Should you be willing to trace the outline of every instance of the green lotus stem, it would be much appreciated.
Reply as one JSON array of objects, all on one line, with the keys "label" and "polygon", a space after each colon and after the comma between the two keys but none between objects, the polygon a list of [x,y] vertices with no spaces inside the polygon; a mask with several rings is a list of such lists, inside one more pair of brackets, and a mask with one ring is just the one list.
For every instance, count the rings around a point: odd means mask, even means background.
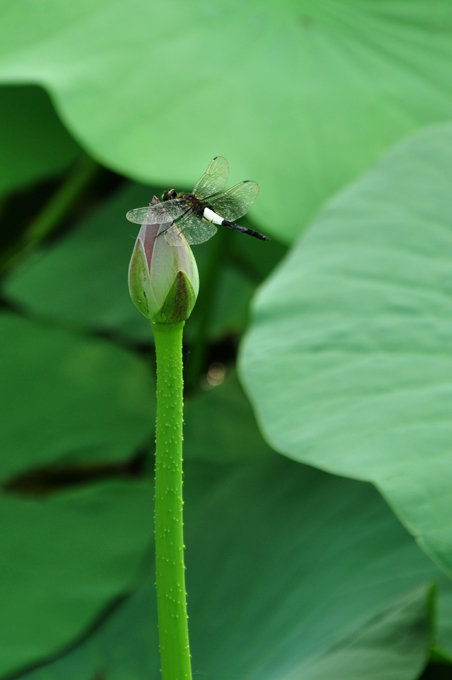
[{"label": "green lotus stem", "polygon": [[74,166],[71,171],[39,215],[29,225],[24,236],[28,247],[30,248],[37,244],[54,231],[79,202],[81,197],[94,178],[100,172],[100,166],[87,155],[83,155]]},{"label": "green lotus stem", "polygon": [[2,256],[0,260],[0,271],[12,269],[16,264],[27,256],[42,241],[55,231],[78,203],[80,199],[100,170],[100,166],[88,156],[83,155],[75,165],[42,210],[29,225],[19,241],[11,246]]},{"label": "green lotus stem", "polygon": [[153,324],[156,351],[157,381],[156,459],[155,468],[155,526],[156,580],[161,671],[163,680],[192,680],[191,661],[189,646],[188,623],[186,598],[183,533],[182,466],[183,390],[182,339],[184,322],[172,324]]}]

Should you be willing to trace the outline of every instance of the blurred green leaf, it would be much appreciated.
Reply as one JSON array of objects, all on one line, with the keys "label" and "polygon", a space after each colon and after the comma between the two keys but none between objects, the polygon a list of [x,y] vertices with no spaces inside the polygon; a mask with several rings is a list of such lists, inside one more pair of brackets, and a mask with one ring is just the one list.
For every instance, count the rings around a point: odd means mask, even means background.
[{"label": "blurred green leaf", "polygon": [[[192,315],[187,323],[184,333],[184,339],[190,343],[197,341],[197,330],[202,322],[202,308],[203,304],[208,304],[207,339],[212,341],[219,340],[226,336],[236,336],[241,334],[246,328],[251,300],[256,287],[242,272],[235,270],[226,260],[214,273],[214,282],[208,281],[204,277],[207,255],[201,248],[194,251],[198,263],[200,274],[200,293]],[[214,296],[205,303],[204,296],[206,289],[213,287]]]},{"label": "blurred green leaf", "polygon": [[118,192],[62,239],[50,245],[23,263],[7,281],[5,287],[6,296],[18,303],[28,311],[47,319],[74,324],[99,330],[114,330],[127,338],[136,338],[149,342],[152,336],[149,322],[134,308],[128,293],[127,276],[129,262],[138,230],[124,219],[126,211],[135,205],[145,205],[152,197],[152,190],[139,185],[130,185],[124,190]]},{"label": "blurred green leaf", "polygon": [[110,0],[83,0],[62,6],[58,0],[7,2],[0,27],[0,80],[11,82],[39,82],[50,91],[68,128],[99,161],[131,178],[190,188],[215,154],[225,154],[231,162],[234,182],[247,178],[259,180],[263,190],[252,212],[265,230],[289,242],[329,195],[366,169],[387,146],[424,124],[442,121],[451,115],[452,16],[449,0],[385,3],[369,0],[282,3],[209,3],[201,0],[188,4],[180,0],[157,2]]},{"label": "blurred green leaf", "polygon": [[2,677],[56,653],[81,636],[111,601],[133,588],[141,571],[144,557],[148,551],[151,537],[152,489],[146,484],[120,482],[49,498],[43,501],[4,496],[0,497],[0,600],[2,604],[0,615],[0,673]]},{"label": "blurred green leaf", "polygon": [[438,600],[437,614],[438,626],[437,643],[435,647],[436,652],[441,655],[442,658],[449,660],[452,664],[452,585],[442,589],[441,596]]},{"label": "blurred green leaf", "polygon": [[451,575],[452,571],[452,495],[450,491],[450,443],[452,439],[452,284],[450,256],[452,252],[451,178],[452,170],[452,125],[432,127],[396,148],[369,174],[330,203],[270,281],[259,290],[253,324],[243,346],[241,373],[267,440],[280,453],[336,473],[374,482],[423,549]]},{"label": "blurred green leaf", "polygon": [[[286,249],[275,241],[269,244],[227,230],[194,250],[200,273],[200,292],[196,307],[185,330],[185,338],[190,342],[197,342],[197,331],[204,315],[202,308],[204,304],[209,304],[207,333],[210,340],[220,340],[226,336],[237,336],[245,331],[248,321],[250,303],[256,287],[282,259]],[[249,225],[249,220],[243,220]]]},{"label": "blurred green leaf", "polygon": [[2,345],[0,411],[2,415],[2,427],[0,431],[0,478],[4,481],[10,477],[39,466],[58,463],[93,465],[127,459],[150,437],[154,424],[154,402],[151,374],[144,362],[125,351],[103,340],[86,338],[65,330],[35,323],[16,316],[3,314],[0,318],[0,330]]},{"label": "blurred green leaf", "polygon": [[[233,233],[231,238],[230,255],[236,267],[257,283],[267,277],[270,271],[274,269],[281,260],[287,251],[287,247],[277,241],[273,240],[269,243],[264,243],[256,239],[248,238],[244,241],[242,235]],[[250,224],[246,218],[243,223]]]},{"label": "blurred green leaf", "polygon": [[218,371],[225,370],[225,380],[223,384],[212,387],[206,381],[204,391],[200,391],[195,397],[187,402],[184,417],[184,457],[189,460],[203,460],[211,462],[226,463],[239,460],[263,460],[273,453],[265,442],[257,429],[251,407],[238,382],[235,373],[229,373],[226,367],[219,366]]},{"label": "blurred green leaf", "polygon": [[[0,146],[1,152],[0,175],[0,194],[5,194],[12,190],[20,188],[32,182],[53,176],[65,169],[80,153],[79,147],[63,126],[57,116],[47,93],[37,86],[1,86],[0,91]],[[24,26],[23,19],[19,25]],[[9,225],[13,229],[15,225]]]},{"label": "blurred green leaf", "polygon": [[[194,677],[258,680],[317,680],[332,676],[356,680],[384,678],[415,680],[426,659],[430,636],[427,624],[426,585],[441,572],[416,547],[371,486],[331,476],[285,460],[274,460],[262,465],[248,464],[219,466],[202,464],[186,466],[185,496],[188,592]],[[22,678],[28,680],[76,680],[94,677],[95,672],[109,680],[140,680],[158,677],[157,646],[152,626],[155,622],[155,603],[151,576],[146,584],[112,614],[89,638],[60,660]]]}]

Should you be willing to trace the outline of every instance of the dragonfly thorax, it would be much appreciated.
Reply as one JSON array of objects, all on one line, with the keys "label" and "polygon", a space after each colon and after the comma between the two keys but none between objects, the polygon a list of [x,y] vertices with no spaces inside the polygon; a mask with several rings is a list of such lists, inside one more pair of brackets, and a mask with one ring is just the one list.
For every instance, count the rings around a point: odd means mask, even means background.
[{"label": "dragonfly thorax", "polygon": [[203,214],[204,209],[207,204],[199,199],[194,193],[179,193],[174,189],[169,189],[164,193],[162,198],[163,202],[170,201],[175,199],[179,199],[184,202],[189,208],[191,212],[201,218]]}]

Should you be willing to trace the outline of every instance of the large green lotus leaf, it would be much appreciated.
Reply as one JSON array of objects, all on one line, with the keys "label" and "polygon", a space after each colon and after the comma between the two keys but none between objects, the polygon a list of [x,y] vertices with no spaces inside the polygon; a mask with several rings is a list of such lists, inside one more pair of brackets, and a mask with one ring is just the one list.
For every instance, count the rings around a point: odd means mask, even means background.
[{"label": "large green lotus leaf", "polygon": [[452,126],[437,126],[415,136],[391,152],[370,174],[332,201],[279,269],[258,294],[252,327],[246,338],[241,359],[241,373],[268,442],[281,453],[333,472],[374,482],[425,551],[452,574],[452,497],[450,485],[452,426],[452,284],[451,271],[452,235],[451,189],[452,157]]},{"label": "large green lotus leaf", "polygon": [[52,655],[80,637],[111,602],[133,589],[141,572],[144,557],[149,549],[152,511],[152,488],[145,483],[118,482],[40,500],[2,495],[0,499],[0,599],[2,604],[0,612],[0,676],[4,678],[12,672]]},{"label": "large green lotus leaf", "polygon": [[[425,660],[429,639],[426,621],[425,587],[441,573],[421,552],[370,485],[342,479],[282,459],[259,465],[186,465],[185,497],[188,593],[194,677],[249,680],[321,680],[331,676],[356,680],[409,680],[417,677]],[[139,680],[159,677],[155,633],[155,607],[152,579],[74,650],[56,662],[26,676],[26,680],[72,680],[105,676],[109,680]]]},{"label": "large green lotus leaf", "polygon": [[0,147],[1,151],[0,174],[0,194],[22,187],[28,183],[54,175],[67,167],[75,158],[80,150],[63,126],[57,116],[48,96],[42,89],[35,86],[22,87],[4,86],[0,88]]},{"label": "large green lotus leaf", "polygon": [[0,79],[9,82],[39,82],[51,92],[58,110],[70,130],[98,160],[132,178],[191,188],[214,154],[225,154],[232,163],[233,181],[256,178],[263,188],[253,213],[268,231],[289,241],[327,196],[359,174],[389,145],[425,123],[444,121],[451,113],[452,16],[449,0],[388,3],[375,0],[303,0],[291,3],[239,3],[172,0],[165,2],[142,0],[80,0],[74,4],[57,0],[6,0],[0,28]]},{"label": "large green lotus leaf", "polygon": [[0,409],[2,424],[0,431],[0,479],[4,480],[32,468],[56,463],[93,465],[127,459],[148,439],[154,426],[152,377],[146,364],[128,352],[100,339],[90,339],[62,329],[25,320],[17,316],[4,314],[0,318],[0,332],[2,343]]},{"label": "large green lotus leaf", "polygon": [[[61,240],[54,242],[27,260],[9,277],[4,287],[5,296],[35,316],[99,330],[108,330],[123,338],[149,342],[152,336],[149,322],[139,313],[130,301],[127,284],[127,270],[138,228],[125,220],[126,210],[148,203],[153,194],[162,191],[139,185],[130,184],[116,193]],[[213,284],[206,285],[208,273],[214,265],[214,279],[219,281],[211,305],[207,332],[210,338],[218,338],[227,333],[243,331],[246,324],[249,303],[255,287],[252,274],[248,280],[246,269],[240,271],[225,263],[227,250],[223,243],[224,257],[216,255],[217,244],[213,240],[205,246],[194,250],[199,265],[201,284],[210,289]],[[188,340],[195,338],[199,320],[203,315],[198,305],[187,325],[186,336]],[[274,258],[267,254],[266,266],[269,270],[274,264]],[[224,235],[227,245],[231,238],[229,232]],[[203,289],[198,304],[202,304]],[[250,239],[242,236],[246,244]]]}]

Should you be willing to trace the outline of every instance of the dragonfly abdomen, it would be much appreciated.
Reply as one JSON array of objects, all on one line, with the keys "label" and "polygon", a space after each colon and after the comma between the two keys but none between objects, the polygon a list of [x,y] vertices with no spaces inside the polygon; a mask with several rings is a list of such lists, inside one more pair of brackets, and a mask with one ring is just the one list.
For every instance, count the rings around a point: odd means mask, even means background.
[{"label": "dragonfly abdomen", "polygon": [[224,219],[208,207],[205,207],[203,213],[203,218],[208,221],[216,225],[221,226],[226,226],[232,229],[249,235],[259,239],[267,241],[271,239],[268,237],[256,231],[249,228],[238,225],[225,219]]}]

